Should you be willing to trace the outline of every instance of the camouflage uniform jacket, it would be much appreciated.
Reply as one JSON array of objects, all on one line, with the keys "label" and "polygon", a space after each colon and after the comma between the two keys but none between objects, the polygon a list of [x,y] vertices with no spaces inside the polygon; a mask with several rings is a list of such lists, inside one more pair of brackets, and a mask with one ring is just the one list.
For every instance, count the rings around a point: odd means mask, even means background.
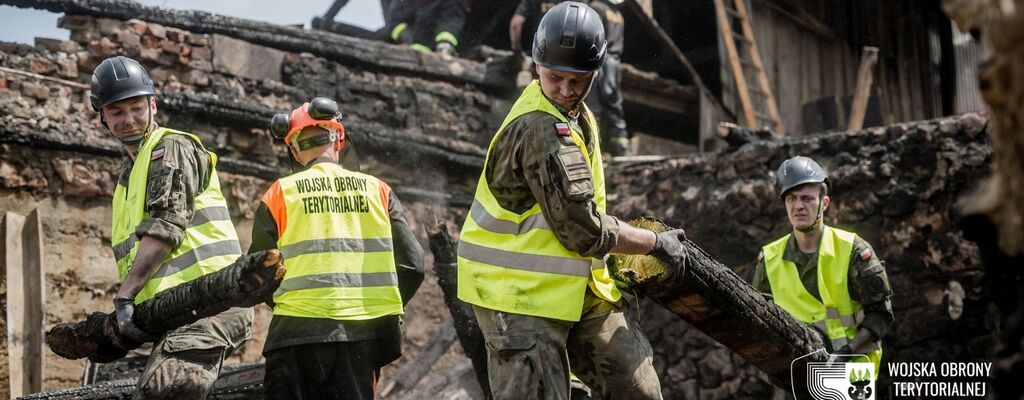
[{"label": "camouflage uniform jacket", "polygon": [[[522,213],[539,203],[542,213],[561,243],[567,248],[586,256],[601,258],[617,243],[619,229],[618,220],[598,211],[595,203],[592,176],[570,179],[567,172],[576,169],[585,162],[581,149],[567,136],[559,136],[554,125],[558,121],[554,116],[541,112],[532,112],[523,115],[508,124],[491,151],[486,173],[490,189],[500,206],[515,213]],[[573,128],[578,128],[590,152],[594,150],[595,128],[587,125],[583,117],[577,122],[570,118]],[[575,150],[562,151],[567,148]]]}]

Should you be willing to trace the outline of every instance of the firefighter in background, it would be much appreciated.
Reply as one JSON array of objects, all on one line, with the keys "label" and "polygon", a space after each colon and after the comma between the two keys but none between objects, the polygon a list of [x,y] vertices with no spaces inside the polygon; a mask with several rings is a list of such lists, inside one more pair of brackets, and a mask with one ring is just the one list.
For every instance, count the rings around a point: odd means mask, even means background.
[{"label": "firefighter in background", "polygon": [[464,0],[389,0],[381,3],[385,16],[385,25],[393,43],[408,44],[411,48],[425,52],[434,51],[447,58],[457,56],[457,50],[464,25],[467,12],[467,6]]},{"label": "firefighter in background", "polygon": [[273,298],[273,313],[264,350],[267,359],[265,388],[267,399],[373,399],[381,368],[401,356],[401,335],[400,324],[403,308],[416,291],[423,278],[423,251],[406,221],[401,203],[388,185],[376,177],[345,169],[338,161],[346,142],[346,134],[334,101],[326,98],[316,98],[287,114],[274,116],[272,130],[285,141],[293,158],[307,169],[277,180],[264,195],[255,215],[250,252],[275,248],[281,249],[287,272]]},{"label": "firefighter in background", "polygon": [[112,246],[122,284],[114,298],[118,329],[122,335],[139,342],[156,341],[132,398],[139,399],[160,399],[205,398],[212,388],[225,358],[251,336],[252,308],[235,308],[175,329],[158,338],[151,337],[133,324],[134,306],[165,290],[228,266],[241,255],[240,245],[221,190],[216,169],[217,156],[204,148],[199,138],[190,133],[159,127],[154,118],[157,112],[154,85],[146,70],[134,59],[118,56],[101,61],[92,74],[90,99],[92,108],[100,114],[101,122],[122,145],[126,152],[113,198]]},{"label": "firefighter in background", "polygon": [[[597,118],[603,142],[608,144],[608,152],[613,156],[627,156],[629,145],[629,137],[622,107],[621,84],[621,58],[624,40],[624,20],[616,5],[621,1],[605,0],[589,0],[588,4],[596,11],[604,27],[608,46],[606,58],[592,90],[587,98],[587,104]],[[513,50],[517,51],[523,48],[523,41],[532,42],[533,29],[544,14],[561,1],[543,0],[521,0],[509,25],[510,40]]]}]

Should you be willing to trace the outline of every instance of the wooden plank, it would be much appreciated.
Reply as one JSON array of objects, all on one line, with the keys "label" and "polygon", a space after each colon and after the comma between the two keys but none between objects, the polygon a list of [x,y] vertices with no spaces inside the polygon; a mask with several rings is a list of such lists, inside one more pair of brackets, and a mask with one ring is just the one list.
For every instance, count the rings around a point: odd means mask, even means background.
[{"label": "wooden plank", "polygon": [[756,70],[756,78],[761,89],[765,94],[764,102],[767,108],[768,114],[773,120],[772,131],[780,133],[785,132],[776,101],[774,97],[766,74],[764,70],[764,64],[761,57],[760,51],[757,46],[749,20],[749,17],[744,0],[736,0],[734,3],[739,14],[743,16],[741,23],[741,27],[743,31],[743,35],[751,45],[748,50]]},{"label": "wooden plank", "polygon": [[3,219],[3,233],[2,250],[7,282],[8,367],[11,399],[42,390],[43,357],[42,344],[43,312],[41,256],[41,240],[38,213],[34,211],[27,217],[11,212],[6,212]]},{"label": "wooden plank", "polygon": [[26,218],[22,234],[24,278],[25,320],[24,334],[26,342],[25,347],[25,370],[28,393],[42,392],[43,375],[45,370],[44,343],[45,295],[44,252],[42,238],[43,234],[40,214],[38,209],[34,209]]},{"label": "wooden plank", "polygon": [[873,81],[873,71],[878,59],[878,48],[869,46],[865,46],[863,50],[858,73],[857,83],[851,107],[847,129],[852,130],[858,130],[862,129],[868,100],[870,96],[870,92]]},{"label": "wooden plank", "polygon": [[[802,33],[799,27],[788,24],[779,24],[782,19],[776,16],[772,16],[770,21],[778,28],[772,30],[775,37],[775,50],[765,47],[765,55],[767,59],[775,58],[774,66],[765,68],[770,72],[776,73],[771,81],[775,85],[778,102],[784,118],[786,118],[785,125],[790,133],[798,134],[805,131],[802,125],[802,107],[807,98],[803,95],[807,80],[804,74],[807,67],[804,62],[803,51],[800,39]],[[770,14],[763,12],[761,21]]]},{"label": "wooden plank", "polygon": [[721,112],[732,118],[733,116],[731,110],[727,108],[721,99],[708,89],[703,80],[681,50],[676,45],[672,38],[664,31],[652,16],[644,11],[641,4],[636,0],[626,0],[621,6],[624,11],[638,17],[646,30],[654,35],[659,41],[662,46],[670,51],[679,62],[686,68],[702,96],[706,97],[721,108]]},{"label": "wooden plank", "polygon": [[714,4],[720,32],[727,51],[728,60],[731,67],[735,85],[736,92],[739,98],[742,111],[743,122],[745,126],[752,128],[757,128],[756,120],[747,89],[747,84],[743,72],[742,67],[739,62],[739,57],[734,40],[730,22],[725,12],[725,6],[722,0],[714,0]]},{"label": "wooden plank", "polygon": [[24,360],[25,350],[22,333],[24,310],[24,299],[22,290],[24,282],[22,271],[23,267],[23,257],[22,234],[25,217],[12,212],[6,212],[3,221],[3,253],[7,284],[7,320],[8,368],[10,387],[10,398],[13,399],[26,394],[27,386],[24,377]]}]

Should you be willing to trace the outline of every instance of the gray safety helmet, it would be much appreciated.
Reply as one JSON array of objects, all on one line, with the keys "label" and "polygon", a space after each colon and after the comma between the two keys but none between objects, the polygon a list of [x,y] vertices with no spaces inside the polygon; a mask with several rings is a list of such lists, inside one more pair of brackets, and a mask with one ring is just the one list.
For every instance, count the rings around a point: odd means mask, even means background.
[{"label": "gray safety helmet", "polygon": [[779,189],[779,197],[783,199],[788,191],[801,185],[809,183],[825,183],[826,186],[830,186],[829,180],[826,173],[819,164],[810,158],[802,156],[796,156],[786,160],[780,165],[776,174],[777,182]]},{"label": "gray safety helmet", "polygon": [[588,73],[600,69],[606,56],[607,42],[603,25],[597,12],[585,4],[578,2],[563,2],[550,9],[540,20],[533,42],[532,55],[534,63],[550,69],[569,72]]},{"label": "gray safety helmet", "polygon": [[155,96],[154,84],[144,67],[135,60],[120,55],[103,60],[94,70],[91,79],[91,87],[90,102],[93,110],[99,112],[102,108],[119,101],[138,96]]}]

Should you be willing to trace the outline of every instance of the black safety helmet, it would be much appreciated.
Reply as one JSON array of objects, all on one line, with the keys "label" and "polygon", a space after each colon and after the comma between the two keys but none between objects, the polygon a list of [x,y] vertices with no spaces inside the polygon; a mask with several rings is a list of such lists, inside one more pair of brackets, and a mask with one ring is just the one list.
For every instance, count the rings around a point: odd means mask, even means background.
[{"label": "black safety helmet", "polygon": [[777,173],[777,184],[779,188],[779,197],[783,199],[788,191],[801,185],[809,183],[824,183],[827,188],[830,184],[827,175],[820,165],[812,159],[804,156],[796,156],[784,161],[779,167]]},{"label": "black safety helmet", "polygon": [[154,84],[147,72],[136,60],[121,56],[117,56],[103,60],[92,73],[90,101],[93,110],[98,112],[104,107],[119,101],[138,96],[155,96]]},{"label": "black safety helmet", "polygon": [[597,12],[585,4],[578,2],[563,2],[550,9],[540,21],[533,41],[532,56],[535,63],[549,69],[571,72],[592,72],[601,68],[607,52],[607,42],[603,25]]}]

